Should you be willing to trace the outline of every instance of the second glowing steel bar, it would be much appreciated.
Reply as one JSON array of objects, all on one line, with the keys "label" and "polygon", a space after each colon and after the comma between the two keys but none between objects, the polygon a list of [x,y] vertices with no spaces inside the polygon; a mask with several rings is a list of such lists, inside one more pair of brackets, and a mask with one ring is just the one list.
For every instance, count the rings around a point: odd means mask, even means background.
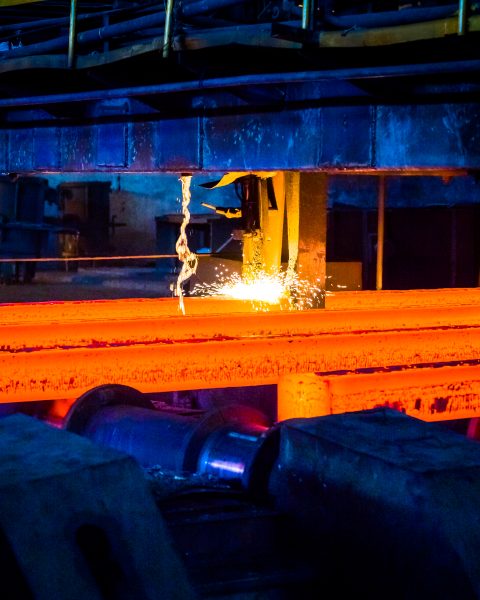
[{"label": "second glowing steel bar", "polygon": [[[299,403],[299,385],[287,377],[316,373],[315,386],[320,380],[332,382],[328,412],[355,410],[388,401],[397,402],[399,408],[427,420],[438,420],[471,417],[479,414],[480,314],[480,289],[403,292],[344,293],[328,298],[326,310],[251,313],[248,303],[216,299],[187,298],[187,317],[179,315],[177,299],[149,300],[129,300],[13,305],[0,305],[0,402],[17,402],[41,400],[73,400],[96,385],[120,383],[148,392],[274,384],[280,384],[280,409],[282,418],[310,414],[312,396]],[[344,376],[352,378],[355,391],[345,393],[340,386]],[[419,390],[431,400],[416,410]],[[387,394],[381,390],[400,388],[403,393]],[[372,376],[358,370],[373,369]],[[290,386],[287,401],[284,391]],[[441,396],[447,400],[435,402]]]}]

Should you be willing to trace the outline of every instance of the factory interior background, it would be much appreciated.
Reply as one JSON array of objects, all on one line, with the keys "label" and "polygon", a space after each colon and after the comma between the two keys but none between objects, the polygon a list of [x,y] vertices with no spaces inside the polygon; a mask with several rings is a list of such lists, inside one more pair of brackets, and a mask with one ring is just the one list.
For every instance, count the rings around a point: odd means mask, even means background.
[{"label": "factory interior background", "polygon": [[480,600],[480,4],[468,0],[127,0],[0,0],[0,600],[302,600],[350,598],[373,600]]},{"label": "factory interior background", "polygon": [[[1,278],[0,299],[5,302],[76,299],[127,297],[163,297],[172,295],[171,286],[179,272],[181,263],[173,257],[182,219],[179,174],[94,174],[63,173],[35,177],[28,187],[4,175],[0,202],[3,224],[12,221],[12,196],[17,195],[20,206],[31,205],[16,217],[24,231],[13,243],[5,233],[0,246],[1,257],[39,257],[25,272],[25,265],[4,263],[0,268]],[[480,184],[477,176],[465,174],[458,176],[388,176],[386,186],[386,231],[384,243],[384,266],[383,289],[477,287],[479,281],[480,243],[476,234],[479,222]],[[378,187],[375,175],[330,175],[328,183],[327,249],[326,254],[327,270],[326,289],[332,294],[344,291],[375,289]],[[239,220],[226,218],[217,208],[241,207],[232,185],[209,190],[202,185],[220,179],[221,173],[193,175],[191,194],[191,218],[187,233],[191,249],[200,255],[200,265],[190,284],[192,290],[195,285],[214,282],[218,269],[241,270],[242,249],[233,232],[239,228]],[[76,263],[65,258],[89,257],[93,260]],[[96,203],[96,210],[88,209],[89,204]],[[119,258],[106,262],[102,257]],[[155,258],[164,254],[171,258]]]}]

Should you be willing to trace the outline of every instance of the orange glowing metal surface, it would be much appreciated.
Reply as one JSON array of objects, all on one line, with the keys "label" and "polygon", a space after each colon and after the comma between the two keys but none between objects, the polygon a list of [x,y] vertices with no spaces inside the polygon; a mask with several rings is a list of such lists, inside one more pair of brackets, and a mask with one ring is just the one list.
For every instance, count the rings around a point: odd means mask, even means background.
[{"label": "orange glowing metal surface", "polygon": [[[369,375],[349,374],[336,377],[330,400],[344,411],[377,402],[376,391],[386,389],[385,396],[392,403],[401,398],[399,407],[412,413],[420,389],[424,395],[436,385],[445,386],[471,382],[471,390],[461,389],[458,395],[470,399],[454,404],[455,390],[451,391],[445,418],[480,415],[480,395],[476,390],[476,361],[480,361],[480,289],[397,292],[345,292],[328,297],[326,310],[251,312],[249,303],[211,298],[185,298],[186,317],[179,313],[177,299],[101,301],[0,305],[0,402],[74,399],[93,387],[103,384],[120,383],[148,392],[279,383],[285,389],[283,377],[290,375],[428,364],[446,366],[431,370],[428,381],[410,371]],[[446,383],[436,375],[460,361],[471,361],[460,378]],[[366,387],[356,383],[357,378],[375,377]],[[412,384],[405,379],[405,372],[421,378]],[[425,410],[420,418],[433,419],[442,418]],[[293,383],[290,405],[298,404]],[[404,383],[393,384],[392,375],[398,375]],[[387,390],[410,389],[407,394],[395,393]]]},{"label": "orange glowing metal surface", "polygon": [[335,374],[310,373],[299,375],[288,375],[281,378],[279,383],[278,416],[279,420],[298,417],[309,417],[365,410],[382,406],[387,406],[401,410],[412,416],[429,421],[468,418],[480,412],[480,360],[477,364],[435,367],[423,367],[386,372]]}]

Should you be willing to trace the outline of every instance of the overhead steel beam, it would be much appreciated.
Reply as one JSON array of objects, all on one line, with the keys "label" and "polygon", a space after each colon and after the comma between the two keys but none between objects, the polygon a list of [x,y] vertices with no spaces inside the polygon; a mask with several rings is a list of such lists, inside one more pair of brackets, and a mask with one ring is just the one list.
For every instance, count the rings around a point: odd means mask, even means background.
[{"label": "overhead steel beam", "polygon": [[277,170],[401,171],[476,170],[480,167],[480,104],[479,103],[442,104],[358,106],[340,105],[266,112],[254,112],[158,120],[151,117],[136,123],[129,114],[117,116],[117,122],[79,125],[57,126],[48,123],[18,123],[0,131],[0,172],[166,172]]}]

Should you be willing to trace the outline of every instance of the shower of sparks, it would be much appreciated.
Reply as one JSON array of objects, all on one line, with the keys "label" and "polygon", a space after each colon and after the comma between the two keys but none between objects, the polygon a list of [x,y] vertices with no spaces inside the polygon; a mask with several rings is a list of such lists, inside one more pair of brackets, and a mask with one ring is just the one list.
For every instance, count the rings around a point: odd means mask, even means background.
[{"label": "shower of sparks", "polygon": [[260,270],[247,277],[241,276],[237,273],[230,274],[225,270],[218,273],[216,281],[212,283],[205,283],[197,284],[193,290],[193,295],[204,296],[218,296],[251,302],[254,309],[258,311],[266,311],[274,309],[302,310],[319,306],[325,295],[324,290],[308,281],[301,280],[296,273],[289,270],[285,271],[278,270],[273,273]]},{"label": "shower of sparks", "polygon": [[184,297],[182,284],[189,279],[196,271],[198,263],[198,258],[196,254],[190,251],[188,245],[188,241],[186,233],[186,228],[190,220],[189,206],[191,197],[190,191],[191,175],[182,175],[180,179],[182,187],[182,206],[183,220],[180,229],[180,234],[176,243],[176,250],[179,259],[182,263],[182,267],[178,276],[175,290],[175,294],[179,299],[179,308],[184,316],[185,314]]}]

